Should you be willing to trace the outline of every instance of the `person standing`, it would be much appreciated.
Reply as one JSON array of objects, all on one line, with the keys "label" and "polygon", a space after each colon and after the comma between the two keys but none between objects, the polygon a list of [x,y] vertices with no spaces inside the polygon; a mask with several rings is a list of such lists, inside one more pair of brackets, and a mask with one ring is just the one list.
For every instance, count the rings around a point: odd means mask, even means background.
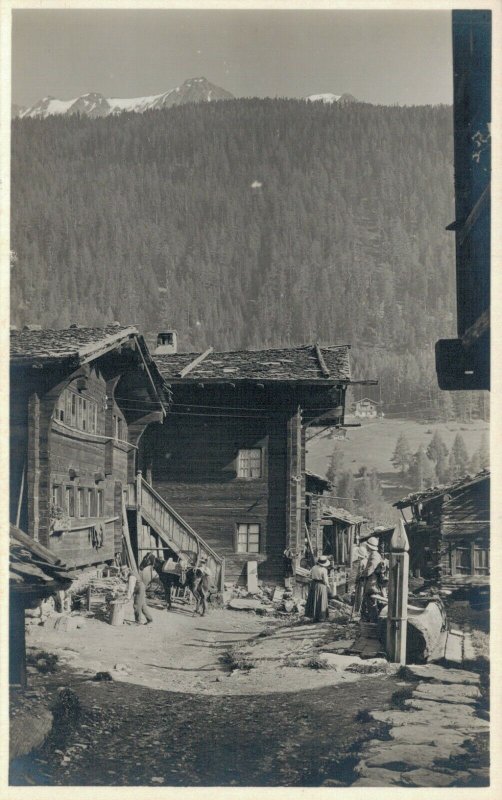
[{"label": "person standing", "polygon": [[361,618],[368,622],[377,622],[379,612],[377,599],[382,597],[381,577],[384,566],[384,560],[379,552],[379,541],[377,537],[370,537],[366,542],[366,546],[370,552],[362,573],[363,585],[363,593],[361,611]]},{"label": "person standing", "polygon": [[305,610],[305,615],[313,620],[313,622],[319,622],[328,619],[328,591],[329,587],[328,574],[328,569],[330,562],[326,556],[322,556],[317,559],[317,563],[313,567],[310,572],[310,582],[308,595]]},{"label": "person standing", "polygon": [[122,573],[127,582],[127,591],[126,596],[128,600],[133,599],[134,614],[136,623],[141,625],[141,615],[143,614],[146,619],[146,625],[150,624],[153,620],[147,604],[146,591],[146,587],[142,580],[137,576],[127,567],[122,569]]}]

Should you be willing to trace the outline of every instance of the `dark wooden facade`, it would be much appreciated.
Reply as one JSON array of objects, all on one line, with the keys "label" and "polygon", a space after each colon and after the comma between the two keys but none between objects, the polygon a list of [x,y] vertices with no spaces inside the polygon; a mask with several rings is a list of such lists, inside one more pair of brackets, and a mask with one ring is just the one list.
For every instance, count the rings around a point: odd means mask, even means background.
[{"label": "dark wooden facade", "polygon": [[172,389],[173,405],[164,425],[150,427],[142,440],[141,459],[143,474],[150,474],[155,489],[197,532],[215,551],[225,558],[225,573],[229,581],[244,581],[247,561],[257,561],[259,579],[274,581],[284,578],[284,550],[289,549],[298,555],[303,552],[305,537],[305,424],[332,410],[331,424],[343,424],[345,393],[350,377],[347,347],[324,351],[323,367],[315,347],[284,350],[229,353],[184,354],[156,357],[159,370]]},{"label": "dark wooden facade", "polygon": [[406,525],[410,546],[410,569],[416,577],[422,577],[428,583],[439,585],[489,585],[490,565],[490,473],[485,471],[472,478],[467,478],[449,486],[410,496],[394,504],[409,517]]},{"label": "dark wooden facade", "polygon": [[440,388],[447,390],[490,389],[490,296],[491,226],[491,88],[492,12],[488,10],[454,10],[452,16],[454,103],[455,221],[446,228],[455,231],[456,255],[457,339],[440,340],[436,345],[436,369]]},{"label": "dark wooden facade", "polygon": [[27,330],[11,333],[10,519],[26,530],[31,538],[39,542],[70,566],[77,567],[110,560],[122,550],[123,494],[135,477],[138,442],[149,422],[164,419],[166,402],[161,378],[142,338],[134,328],[111,326],[105,329],[73,328],[60,331]]}]

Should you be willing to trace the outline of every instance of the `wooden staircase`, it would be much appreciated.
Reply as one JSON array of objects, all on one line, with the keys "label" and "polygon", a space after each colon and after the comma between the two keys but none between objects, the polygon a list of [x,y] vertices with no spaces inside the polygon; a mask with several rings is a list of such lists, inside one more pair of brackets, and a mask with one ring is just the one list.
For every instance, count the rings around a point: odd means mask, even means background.
[{"label": "wooden staircase", "polygon": [[[150,484],[143,479],[142,474],[138,473],[135,484],[129,486],[129,497],[128,504],[129,508],[135,507],[137,513],[138,527],[147,525],[160,541],[160,550],[165,545],[179,555],[189,553],[193,562],[194,556],[199,560],[203,555],[206,559],[206,565],[211,574],[212,582],[217,589],[223,592],[224,576],[224,559],[215,552],[199,535],[166,501]],[[138,552],[139,560],[146,554]]]}]

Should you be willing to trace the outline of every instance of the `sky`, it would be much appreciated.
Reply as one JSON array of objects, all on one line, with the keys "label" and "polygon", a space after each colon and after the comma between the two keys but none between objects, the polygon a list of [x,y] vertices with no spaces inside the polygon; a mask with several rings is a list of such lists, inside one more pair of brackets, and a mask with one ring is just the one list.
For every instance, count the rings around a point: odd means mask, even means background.
[{"label": "sky", "polygon": [[325,92],[348,93],[365,102],[402,105],[452,103],[450,11],[191,10],[44,10],[13,10],[12,35],[12,102],[27,106],[48,95],[65,100],[93,90],[107,97],[133,97],[163,93],[192,77],[204,77],[238,96],[299,97]]}]

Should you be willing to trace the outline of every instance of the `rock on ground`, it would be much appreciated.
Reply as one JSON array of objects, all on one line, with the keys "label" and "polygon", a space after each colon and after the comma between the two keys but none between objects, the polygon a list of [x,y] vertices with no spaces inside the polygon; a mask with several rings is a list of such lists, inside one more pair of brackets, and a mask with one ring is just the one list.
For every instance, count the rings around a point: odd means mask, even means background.
[{"label": "rock on ground", "polygon": [[423,682],[419,684],[413,692],[413,697],[422,698],[426,700],[449,703],[460,704],[474,704],[481,696],[479,689],[473,685],[464,685],[450,684],[446,686],[439,684]]},{"label": "rock on ground", "polygon": [[481,679],[477,673],[460,669],[455,669],[442,667],[436,664],[429,664],[425,665],[412,665],[405,667],[407,675],[412,679],[417,678],[421,680],[452,684],[466,684],[477,685]]}]

